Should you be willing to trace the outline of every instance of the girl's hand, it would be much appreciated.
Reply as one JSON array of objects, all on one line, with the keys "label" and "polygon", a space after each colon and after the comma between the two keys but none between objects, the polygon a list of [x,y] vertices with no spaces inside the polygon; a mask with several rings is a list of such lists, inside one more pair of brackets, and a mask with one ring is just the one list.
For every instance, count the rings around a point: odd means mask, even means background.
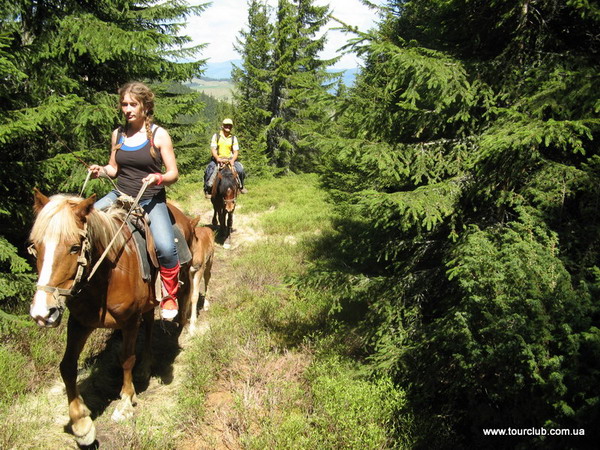
[{"label": "girl's hand", "polygon": [[144,183],[148,182],[148,186],[159,185],[162,183],[163,179],[163,174],[153,173],[149,174],[144,178],[142,180]]},{"label": "girl's hand", "polygon": [[101,166],[96,164],[91,164],[88,169],[91,173],[91,178],[96,179],[94,178],[98,178],[101,176],[101,172],[105,169]]}]

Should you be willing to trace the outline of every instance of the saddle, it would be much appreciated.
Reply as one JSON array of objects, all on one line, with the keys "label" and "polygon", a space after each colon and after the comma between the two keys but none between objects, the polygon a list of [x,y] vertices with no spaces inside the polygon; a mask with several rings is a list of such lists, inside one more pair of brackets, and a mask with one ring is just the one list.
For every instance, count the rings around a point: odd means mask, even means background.
[{"label": "saddle", "polygon": [[[150,281],[152,277],[152,272],[159,267],[154,241],[149,225],[147,214],[143,214],[135,212],[131,214],[127,222],[128,227],[134,239],[138,257],[138,261],[142,270],[142,278],[146,281]],[[177,224],[173,223],[174,238],[178,254],[180,266],[191,261],[192,255],[182,231]]]}]

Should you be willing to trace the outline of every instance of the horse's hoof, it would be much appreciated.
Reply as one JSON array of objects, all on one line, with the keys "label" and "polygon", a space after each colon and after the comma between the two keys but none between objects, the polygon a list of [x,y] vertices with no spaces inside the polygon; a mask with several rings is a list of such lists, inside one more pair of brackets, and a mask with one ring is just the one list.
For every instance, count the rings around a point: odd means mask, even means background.
[{"label": "horse's hoof", "polygon": [[91,417],[84,417],[71,427],[77,443],[80,447],[91,446],[95,442],[96,438],[96,432],[94,424]]},{"label": "horse's hoof", "polygon": [[228,243],[224,243],[226,244],[223,244],[223,248],[226,249],[230,249],[231,247],[232,246]]},{"label": "horse's hoof", "polygon": [[132,403],[129,398],[125,398],[119,402],[114,411],[111,417],[112,420],[116,422],[122,422],[127,420],[133,417],[134,411]]}]

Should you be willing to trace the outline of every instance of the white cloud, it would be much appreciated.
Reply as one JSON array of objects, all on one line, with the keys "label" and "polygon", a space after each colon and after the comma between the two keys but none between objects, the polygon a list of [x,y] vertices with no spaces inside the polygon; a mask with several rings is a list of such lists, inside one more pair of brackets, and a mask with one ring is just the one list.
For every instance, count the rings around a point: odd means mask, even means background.
[{"label": "white cloud", "polygon": [[[239,54],[234,50],[233,46],[240,31],[244,28],[247,21],[247,0],[214,0],[212,4],[199,16],[188,18],[188,24],[182,33],[190,36],[195,44],[208,44],[201,55],[202,58],[207,58],[213,63],[226,61],[240,58]],[[365,6],[358,0],[317,0],[315,4],[322,5],[329,4],[334,16],[346,23],[357,27],[364,32],[372,27],[377,19],[377,13]],[[336,55],[339,48],[344,45],[350,36],[336,30],[331,30],[327,32],[328,41],[322,56],[324,58],[330,58]],[[353,55],[346,55],[333,67],[338,68],[353,68],[358,66],[358,59]],[[267,0],[274,9],[277,5],[277,0]],[[340,25],[332,21],[327,28],[334,28]],[[190,1],[191,4],[205,3],[203,1]],[[382,1],[375,1],[381,5]]]}]

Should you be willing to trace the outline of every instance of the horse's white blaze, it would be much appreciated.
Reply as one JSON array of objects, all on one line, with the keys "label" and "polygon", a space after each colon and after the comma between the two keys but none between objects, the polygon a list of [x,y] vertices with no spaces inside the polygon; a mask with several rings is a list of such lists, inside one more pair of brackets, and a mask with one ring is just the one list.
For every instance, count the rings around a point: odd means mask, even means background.
[{"label": "horse's white blaze", "polygon": [[[42,265],[37,285],[44,286],[48,284],[51,278],[54,262],[54,254],[58,244],[59,243],[53,240],[47,242],[45,245],[45,250]],[[30,310],[30,314],[33,318],[40,317],[47,317],[49,312],[47,302],[47,293],[38,289],[34,297]]]}]

